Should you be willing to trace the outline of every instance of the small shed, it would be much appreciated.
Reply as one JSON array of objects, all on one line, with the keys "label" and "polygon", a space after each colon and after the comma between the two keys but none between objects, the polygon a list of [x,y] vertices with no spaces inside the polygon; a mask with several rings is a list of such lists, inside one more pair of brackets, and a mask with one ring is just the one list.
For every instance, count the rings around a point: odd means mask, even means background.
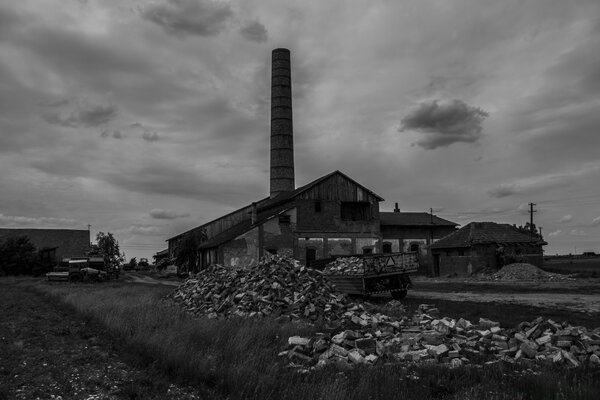
[{"label": "small shed", "polygon": [[469,275],[485,268],[499,269],[504,265],[516,262],[526,262],[541,267],[543,263],[543,246],[548,244],[537,236],[530,236],[519,231],[509,224],[503,224],[492,222],[472,222],[432,244],[430,248],[433,258],[433,272],[435,276],[454,275]]}]

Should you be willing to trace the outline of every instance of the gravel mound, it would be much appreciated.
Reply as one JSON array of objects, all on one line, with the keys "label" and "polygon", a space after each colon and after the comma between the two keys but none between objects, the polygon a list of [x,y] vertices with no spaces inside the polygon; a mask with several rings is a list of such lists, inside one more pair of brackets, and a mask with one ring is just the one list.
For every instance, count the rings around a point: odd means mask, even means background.
[{"label": "gravel mound", "polygon": [[487,280],[502,281],[521,281],[525,280],[540,281],[569,281],[573,279],[564,275],[547,272],[531,264],[525,263],[514,263],[503,266],[498,272],[488,275],[483,275],[480,277]]}]

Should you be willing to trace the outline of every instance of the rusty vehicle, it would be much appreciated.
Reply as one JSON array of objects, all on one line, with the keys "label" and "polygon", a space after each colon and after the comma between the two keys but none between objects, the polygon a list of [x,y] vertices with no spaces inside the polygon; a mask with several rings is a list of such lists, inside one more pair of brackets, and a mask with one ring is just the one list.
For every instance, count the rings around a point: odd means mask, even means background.
[{"label": "rusty vehicle", "polygon": [[55,267],[53,271],[46,274],[46,278],[51,281],[70,281],[74,282],[79,281],[87,281],[94,280],[96,281],[108,279],[108,275],[106,271],[98,268],[103,268],[104,264],[101,267],[98,260],[93,260],[94,267],[93,269],[90,263],[90,258],[86,257],[76,257],[69,259],[63,259],[59,265]]},{"label": "rusty vehicle", "polygon": [[[351,295],[367,297],[377,294],[389,293],[395,299],[401,299],[406,297],[408,290],[413,286],[408,274],[417,272],[419,265],[419,258],[416,252],[400,253],[368,254],[335,257],[313,261],[310,266],[317,269],[321,269],[338,291]],[[345,259],[354,264],[352,268],[345,271],[332,270],[331,266],[337,261],[342,261]]]}]

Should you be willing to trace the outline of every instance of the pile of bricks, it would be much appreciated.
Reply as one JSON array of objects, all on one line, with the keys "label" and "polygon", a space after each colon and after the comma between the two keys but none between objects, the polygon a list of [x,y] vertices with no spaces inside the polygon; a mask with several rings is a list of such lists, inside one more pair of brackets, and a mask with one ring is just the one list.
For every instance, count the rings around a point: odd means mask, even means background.
[{"label": "pile of bricks", "polygon": [[503,266],[499,271],[489,274],[480,275],[479,279],[483,280],[504,281],[555,281],[559,282],[566,281],[571,281],[575,279],[565,275],[547,272],[531,264],[525,263],[514,263]]},{"label": "pile of bricks", "polygon": [[210,318],[224,318],[232,316],[247,317],[271,317],[284,320],[305,320],[309,322],[326,321],[353,322],[359,325],[375,323],[389,319],[384,316],[373,315],[366,313],[363,305],[350,302],[346,295],[336,292],[321,271],[308,268],[291,259],[279,256],[274,256],[268,259],[262,259],[255,267],[248,269],[234,269],[216,265],[211,267],[188,279],[171,294],[169,298],[182,305],[184,309],[196,315],[206,315]]},{"label": "pile of bricks", "polygon": [[331,275],[335,274],[338,275],[359,275],[365,273],[363,261],[357,257],[342,257],[335,260],[327,264],[327,265],[323,272],[326,274]]},{"label": "pile of bricks", "polygon": [[575,367],[582,365],[600,366],[600,327],[592,331],[582,327],[574,327],[564,323],[560,324],[540,317],[531,322],[523,322],[514,329],[502,329],[497,322],[482,318],[476,325],[464,319],[439,318],[437,309],[428,305],[422,305],[412,318],[403,318],[395,324],[389,318],[385,324],[366,324],[356,321],[355,328],[332,333],[319,333],[310,338],[295,336],[288,338],[288,348],[278,355],[288,358],[290,366],[308,370],[334,363],[345,368],[359,364],[372,365],[386,363],[441,363],[453,368],[470,363],[505,361],[511,363],[542,363]]}]

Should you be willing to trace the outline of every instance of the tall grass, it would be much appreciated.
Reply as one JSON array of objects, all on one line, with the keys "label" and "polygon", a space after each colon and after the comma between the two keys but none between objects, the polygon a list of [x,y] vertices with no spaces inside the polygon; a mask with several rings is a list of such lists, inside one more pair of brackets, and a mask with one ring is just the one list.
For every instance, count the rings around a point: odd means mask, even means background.
[{"label": "tall grass", "polygon": [[136,285],[103,284],[97,286],[81,284],[77,285],[38,285],[39,288],[73,307],[79,313],[105,326],[139,362],[155,367],[174,377],[179,377],[207,388],[222,398],[235,399],[314,399],[333,400],[410,398],[415,399],[597,399],[596,386],[600,380],[599,371],[567,371],[546,367],[537,375],[520,366],[498,364],[477,368],[472,366],[453,369],[437,365],[383,365],[375,367],[358,367],[347,371],[332,365],[315,372],[301,374],[286,367],[287,362],[277,355],[285,347],[288,336],[313,334],[318,328],[268,320],[214,320],[193,317],[183,312],[179,308],[160,300],[171,288]]}]

